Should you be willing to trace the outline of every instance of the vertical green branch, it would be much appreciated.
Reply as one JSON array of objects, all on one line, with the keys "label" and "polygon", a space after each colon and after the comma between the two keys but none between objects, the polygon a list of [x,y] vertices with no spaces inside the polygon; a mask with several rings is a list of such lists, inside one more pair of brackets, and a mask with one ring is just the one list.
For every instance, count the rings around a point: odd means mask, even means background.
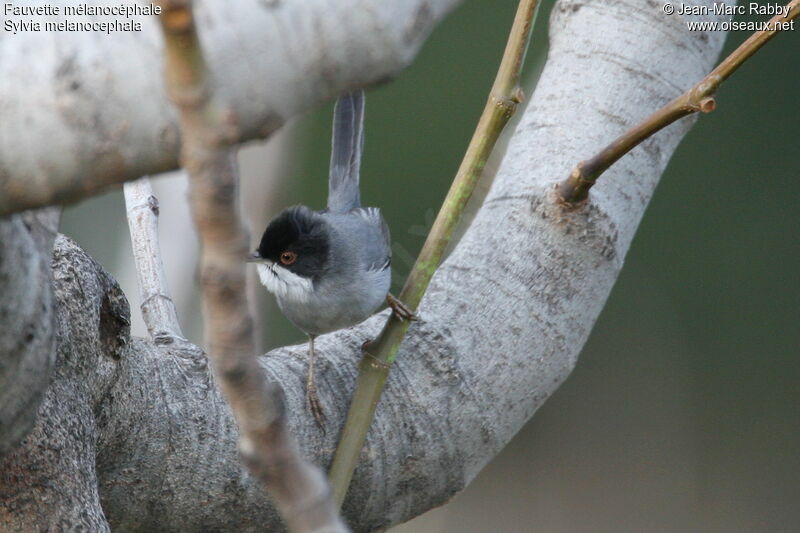
[{"label": "vertical green branch", "polygon": [[[537,0],[521,0],[510,33],[503,57],[494,83],[480,119],[455,178],[426,240],[399,297],[411,310],[416,311],[434,273],[441,262],[446,248],[452,237],[467,203],[472,194],[498,138],[523,98],[523,93],[519,86],[520,74],[528,45],[537,7]],[[353,399],[329,475],[336,502],[340,507],[343,502],[389,371],[410,323],[399,318],[393,313],[377,338],[365,346]]]}]

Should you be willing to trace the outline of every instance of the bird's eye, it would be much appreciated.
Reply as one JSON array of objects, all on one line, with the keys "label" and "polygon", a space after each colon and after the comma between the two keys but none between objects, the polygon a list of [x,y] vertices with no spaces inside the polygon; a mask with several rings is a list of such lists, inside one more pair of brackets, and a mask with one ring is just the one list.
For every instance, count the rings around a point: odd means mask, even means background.
[{"label": "bird's eye", "polygon": [[297,258],[297,253],[290,251],[284,251],[280,256],[280,262],[285,265],[290,265],[295,262]]}]

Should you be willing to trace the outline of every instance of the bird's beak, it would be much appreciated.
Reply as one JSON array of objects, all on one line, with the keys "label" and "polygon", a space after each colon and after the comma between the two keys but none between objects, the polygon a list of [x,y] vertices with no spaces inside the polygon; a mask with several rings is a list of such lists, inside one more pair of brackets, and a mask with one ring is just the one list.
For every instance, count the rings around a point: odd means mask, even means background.
[{"label": "bird's beak", "polygon": [[246,262],[251,263],[260,263],[264,262],[264,259],[256,252],[254,252],[247,256],[246,261]]}]

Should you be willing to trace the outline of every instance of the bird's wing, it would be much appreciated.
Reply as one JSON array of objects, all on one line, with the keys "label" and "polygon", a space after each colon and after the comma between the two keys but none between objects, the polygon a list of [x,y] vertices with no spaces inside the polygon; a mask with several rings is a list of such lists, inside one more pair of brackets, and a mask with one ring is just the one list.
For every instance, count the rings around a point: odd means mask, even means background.
[{"label": "bird's wing", "polygon": [[365,208],[357,208],[350,211],[350,215],[359,219],[364,243],[362,256],[368,270],[378,271],[388,269],[391,264],[391,241],[389,229],[378,208],[369,207]]},{"label": "bird's wing", "polygon": [[329,182],[328,211],[335,213],[346,213],[352,209],[360,206],[359,181],[359,176],[364,140],[364,112],[365,100],[363,91],[360,90],[340,97],[335,106],[332,139],[332,149],[330,165]]}]

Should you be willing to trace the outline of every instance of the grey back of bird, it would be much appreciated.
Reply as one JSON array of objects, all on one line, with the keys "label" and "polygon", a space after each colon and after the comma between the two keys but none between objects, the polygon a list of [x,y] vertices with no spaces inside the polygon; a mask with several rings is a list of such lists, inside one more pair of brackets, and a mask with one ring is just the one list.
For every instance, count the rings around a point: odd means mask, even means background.
[{"label": "grey back of bird", "polygon": [[341,97],[335,105],[332,138],[332,150],[330,167],[328,207],[324,216],[331,221],[343,246],[339,249],[347,250],[348,257],[336,258],[339,264],[357,261],[361,263],[361,271],[374,272],[384,272],[388,278],[391,255],[389,230],[378,208],[360,207],[359,178],[364,142],[364,129],[365,97],[363,91],[359,90]]},{"label": "grey back of bird", "polygon": [[329,183],[328,210],[333,213],[345,213],[360,206],[359,176],[364,140],[364,91],[358,90],[340,98],[335,105]]}]

